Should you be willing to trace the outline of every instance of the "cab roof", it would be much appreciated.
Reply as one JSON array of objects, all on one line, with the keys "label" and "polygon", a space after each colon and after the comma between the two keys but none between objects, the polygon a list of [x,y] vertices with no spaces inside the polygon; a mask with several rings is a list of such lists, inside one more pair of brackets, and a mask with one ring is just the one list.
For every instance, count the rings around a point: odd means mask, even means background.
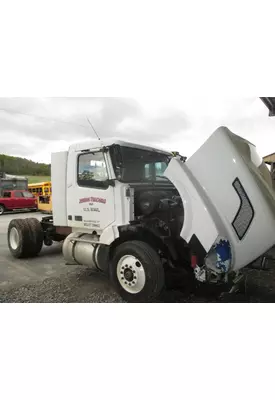
[{"label": "cab roof", "polygon": [[84,142],[72,144],[69,148],[70,151],[80,151],[94,149],[99,149],[104,147],[108,147],[115,144],[121,146],[135,148],[143,150],[159,152],[164,154],[171,155],[171,152],[166,151],[162,149],[136,143],[132,142],[125,141],[115,137],[113,137],[103,140],[89,140]]}]

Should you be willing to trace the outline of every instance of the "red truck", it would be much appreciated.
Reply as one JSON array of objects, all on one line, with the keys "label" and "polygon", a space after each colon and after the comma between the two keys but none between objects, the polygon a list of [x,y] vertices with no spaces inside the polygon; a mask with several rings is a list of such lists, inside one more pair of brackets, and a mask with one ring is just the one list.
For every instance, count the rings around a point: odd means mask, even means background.
[{"label": "red truck", "polygon": [[4,214],[5,211],[14,211],[19,210],[28,209],[32,211],[37,211],[38,207],[37,200],[35,196],[29,192],[24,190],[3,190],[0,196],[0,215]]}]

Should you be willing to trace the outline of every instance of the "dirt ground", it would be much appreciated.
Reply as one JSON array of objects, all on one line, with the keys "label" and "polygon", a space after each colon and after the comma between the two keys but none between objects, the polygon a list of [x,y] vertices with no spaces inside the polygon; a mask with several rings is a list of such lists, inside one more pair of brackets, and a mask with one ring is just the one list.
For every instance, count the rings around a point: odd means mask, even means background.
[{"label": "dirt ground", "polygon": [[[77,302],[121,302],[121,300],[105,277],[99,272],[82,267],[65,265],[62,255],[60,245],[55,245],[49,248],[45,247],[38,258],[27,260],[14,260],[10,255],[7,244],[6,232],[10,220],[14,218],[26,218],[30,214],[7,214],[0,217],[0,302],[34,302],[38,303]],[[221,299],[212,294],[201,290],[191,294],[178,290],[169,290],[165,291],[159,301],[168,303],[182,302],[275,302],[275,261],[267,261],[266,270],[258,270],[259,261],[252,268],[245,269],[245,287],[243,293],[226,296]],[[270,255],[275,257],[275,250],[271,250]],[[36,217],[40,219],[42,215],[38,213]]]}]

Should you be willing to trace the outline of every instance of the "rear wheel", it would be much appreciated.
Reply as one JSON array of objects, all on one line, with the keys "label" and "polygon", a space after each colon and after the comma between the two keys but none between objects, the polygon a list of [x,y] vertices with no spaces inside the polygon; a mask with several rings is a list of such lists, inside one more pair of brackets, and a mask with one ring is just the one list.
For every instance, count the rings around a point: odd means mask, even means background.
[{"label": "rear wheel", "polygon": [[32,252],[33,256],[37,256],[40,252],[42,248],[44,239],[44,233],[40,222],[35,218],[27,218],[26,221],[29,226],[31,235],[31,238],[33,246]]},{"label": "rear wheel", "polygon": [[0,215],[3,215],[5,211],[5,209],[4,205],[0,204]]},{"label": "rear wheel", "polygon": [[[39,221],[33,218],[28,219],[15,219],[10,222],[8,229],[8,243],[9,249],[12,255],[16,258],[24,258],[33,257],[37,256],[40,251],[42,247],[43,241],[43,231]],[[40,242],[42,237],[42,243]]]},{"label": "rear wheel", "polygon": [[121,244],[116,250],[112,259],[110,274],[112,280],[122,298],[128,302],[151,302],[158,298],[165,284],[164,271],[161,260],[156,251],[149,245],[140,241],[132,241]]}]

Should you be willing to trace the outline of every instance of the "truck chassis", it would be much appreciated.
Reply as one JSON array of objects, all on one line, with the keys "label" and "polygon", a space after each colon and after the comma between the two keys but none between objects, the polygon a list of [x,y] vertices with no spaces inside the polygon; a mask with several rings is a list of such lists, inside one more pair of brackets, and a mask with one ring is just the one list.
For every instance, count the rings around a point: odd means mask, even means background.
[{"label": "truck chassis", "polygon": [[[149,268],[151,276],[154,276],[150,283],[155,285],[155,289],[149,288],[147,297],[144,293],[140,296],[136,296],[135,300],[140,302],[153,300],[158,297],[164,288],[169,289],[177,289],[189,293],[195,293],[198,289],[205,288],[204,293],[220,296],[225,293],[234,293],[242,287],[244,277],[240,274],[230,276],[226,283],[212,285],[208,285],[199,282],[195,279],[195,275],[191,265],[192,259],[187,246],[182,254],[181,258],[177,264],[171,262],[170,256],[163,251],[163,247],[159,246],[157,252],[153,246],[143,240],[141,232],[138,235],[138,229],[132,229],[136,233],[121,239],[119,243],[112,247],[93,244],[89,241],[81,238],[70,240],[73,244],[77,242],[95,246],[95,250],[88,266],[97,268],[101,272],[109,277],[124,300],[133,302],[133,297],[131,291],[128,296],[126,292],[121,290],[123,283],[123,279],[118,286],[117,278],[114,273],[116,269],[112,267],[113,263],[117,258],[123,248],[132,249],[133,252],[138,251],[139,259],[145,253],[151,261],[151,265],[145,265],[143,260],[143,267]],[[65,227],[54,226],[52,216],[45,216],[40,222],[37,218],[15,219],[11,221],[8,230],[8,244],[11,254],[16,258],[32,258],[38,256],[43,246],[50,246],[55,242],[64,242],[72,232],[71,228]],[[130,262],[137,259],[132,257],[132,260],[128,257],[121,265],[121,270],[122,278],[126,280],[128,279],[127,284],[134,282],[135,277],[142,282],[143,277],[140,266],[136,267],[134,262],[132,267]],[[79,264],[76,260],[72,260],[72,264],[78,265]],[[161,264],[158,263],[160,258]]]}]

